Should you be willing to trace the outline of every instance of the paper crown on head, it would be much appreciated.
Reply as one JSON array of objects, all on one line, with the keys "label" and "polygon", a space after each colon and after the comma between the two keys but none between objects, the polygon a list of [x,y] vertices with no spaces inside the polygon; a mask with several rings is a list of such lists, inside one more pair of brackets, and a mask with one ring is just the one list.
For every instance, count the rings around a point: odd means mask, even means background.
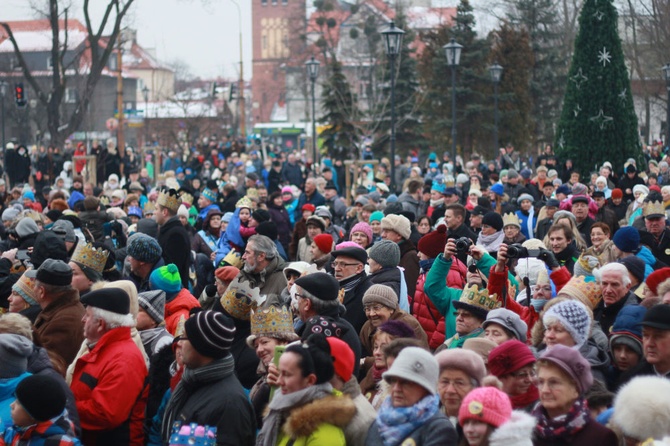
[{"label": "paper crown on head", "polygon": [[655,201],[653,202],[649,202],[644,205],[643,212],[644,217],[665,217],[665,207],[663,203],[659,201]]},{"label": "paper crown on head", "polygon": [[490,296],[487,289],[479,290],[475,284],[470,287],[465,286],[458,301],[454,302],[454,307],[473,312],[477,315],[485,318],[487,313],[491,310],[501,307],[501,302],[498,301],[496,293]]},{"label": "paper crown on head", "polygon": [[546,268],[542,268],[538,273],[536,281],[536,285],[543,285],[550,284],[550,281],[549,276],[546,270]]},{"label": "paper crown on head", "polygon": [[228,287],[220,299],[220,303],[229,315],[240,320],[250,320],[250,313],[252,309],[256,308],[261,300],[259,293],[259,289],[251,287],[248,283],[239,282],[236,278]]},{"label": "paper crown on head", "polygon": [[513,213],[508,213],[503,215],[503,227],[505,227],[509,225],[513,225],[518,227],[520,228],[521,227],[519,219],[517,215]]},{"label": "paper crown on head", "polygon": [[594,277],[576,276],[570,279],[561,289],[559,293],[560,294],[568,296],[579,301],[592,310],[596,307],[602,298],[602,286],[596,281]]},{"label": "paper crown on head", "polygon": [[291,310],[284,307],[279,308],[271,305],[268,309],[250,310],[251,335],[257,337],[269,337],[288,341],[297,339],[293,325],[293,319]]},{"label": "paper crown on head", "polygon": [[236,251],[232,250],[223,258],[222,263],[225,263],[226,265],[231,266],[238,267],[236,268],[241,269],[244,263],[240,253]]},{"label": "paper crown on head", "polygon": [[110,252],[101,248],[98,249],[94,247],[89,243],[78,244],[70,260],[89,268],[99,273],[103,272]]},{"label": "paper crown on head", "polygon": [[183,205],[184,204],[188,204],[189,206],[193,204],[194,200],[194,196],[186,192],[182,192],[180,195],[180,197]]},{"label": "paper crown on head", "polygon": [[250,198],[246,196],[245,196],[238,200],[235,206],[237,208],[246,208],[251,209],[252,207],[252,202]]},{"label": "paper crown on head", "polygon": [[143,211],[143,212],[145,215],[145,217],[147,213],[154,213],[156,209],[155,203],[151,202],[152,201],[147,201],[144,206]]},{"label": "paper crown on head", "polygon": [[186,318],[184,315],[181,315],[176,327],[175,330],[174,336],[175,340],[184,335]]},{"label": "paper crown on head", "polygon": [[169,209],[175,213],[177,212],[182,201],[181,200],[175,189],[164,189],[159,192],[156,204],[164,207]]}]

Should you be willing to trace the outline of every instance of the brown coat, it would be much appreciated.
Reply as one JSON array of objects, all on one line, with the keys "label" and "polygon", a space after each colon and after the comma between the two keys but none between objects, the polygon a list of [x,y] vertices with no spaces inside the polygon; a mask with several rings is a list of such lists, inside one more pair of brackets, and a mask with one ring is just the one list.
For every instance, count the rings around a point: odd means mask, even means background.
[{"label": "brown coat", "polygon": [[84,339],[82,320],[85,310],[79,299],[79,292],[73,289],[65,293],[42,310],[36,318],[33,329],[36,344],[45,348],[49,351],[58,354],[68,366],[74,359]]}]

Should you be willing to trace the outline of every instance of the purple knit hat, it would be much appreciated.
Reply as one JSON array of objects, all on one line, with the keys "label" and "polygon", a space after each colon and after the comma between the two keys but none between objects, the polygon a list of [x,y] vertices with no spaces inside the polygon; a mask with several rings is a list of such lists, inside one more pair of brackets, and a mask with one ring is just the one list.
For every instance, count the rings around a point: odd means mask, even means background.
[{"label": "purple knit hat", "polygon": [[395,338],[416,338],[414,330],[406,323],[399,320],[388,320],[380,325],[378,330],[379,330],[392,336]]}]

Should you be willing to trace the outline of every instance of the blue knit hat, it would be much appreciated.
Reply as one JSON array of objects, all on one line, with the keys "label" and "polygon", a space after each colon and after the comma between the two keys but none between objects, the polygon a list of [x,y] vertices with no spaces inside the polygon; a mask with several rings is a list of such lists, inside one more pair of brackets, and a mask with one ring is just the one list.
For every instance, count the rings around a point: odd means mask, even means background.
[{"label": "blue knit hat", "polygon": [[502,184],[498,183],[495,184],[490,187],[490,191],[500,196],[503,196],[504,194],[504,188]]},{"label": "blue knit hat", "polygon": [[182,284],[178,269],[175,264],[168,264],[153,271],[150,276],[150,285],[152,290],[162,290],[166,292],[166,294],[173,294],[179,292],[182,288]]},{"label": "blue knit hat", "polygon": [[141,262],[156,264],[162,255],[162,249],[158,243],[157,240],[145,234],[139,232],[132,235],[128,240],[127,253],[130,256]]},{"label": "blue knit hat", "polygon": [[202,196],[211,202],[216,202],[217,200],[217,194],[209,188],[205,188],[201,193],[201,197]]},{"label": "blue knit hat", "polygon": [[28,190],[24,192],[22,196],[23,199],[28,199],[33,202],[35,202],[35,197],[33,192],[29,190]]},{"label": "blue knit hat", "polygon": [[631,226],[627,226],[625,227],[621,227],[614,235],[612,240],[614,244],[620,251],[628,253],[636,253],[638,250],[640,242],[640,236],[638,230]]}]

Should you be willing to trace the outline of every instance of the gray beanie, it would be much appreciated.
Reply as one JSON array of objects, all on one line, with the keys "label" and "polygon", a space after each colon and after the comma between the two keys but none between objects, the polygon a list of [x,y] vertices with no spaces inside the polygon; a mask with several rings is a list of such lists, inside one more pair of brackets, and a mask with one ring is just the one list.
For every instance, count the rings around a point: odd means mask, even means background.
[{"label": "gray beanie", "polygon": [[145,311],[158,325],[164,321],[165,304],[166,294],[164,290],[153,290],[151,291],[142,292],[138,294],[138,303],[141,309]]},{"label": "gray beanie", "polygon": [[22,218],[18,223],[15,229],[17,234],[21,239],[35,233],[39,232],[39,229],[35,221],[31,218]]},{"label": "gray beanie", "polygon": [[33,350],[33,343],[23,336],[15,334],[8,334],[4,333],[0,335],[0,358],[3,358],[0,362],[0,379],[11,378],[17,377],[26,372],[28,362],[28,358],[31,354]]},{"label": "gray beanie", "polygon": [[398,297],[392,288],[388,286],[379,284],[375,284],[368,288],[363,297],[362,302],[364,306],[375,304],[379,304],[392,309],[398,309]]},{"label": "gray beanie", "polygon": [[397,267],[399,264],[401,256],[398,244],[389,240],[380,240],[373,245],[369,250],[368,257],[375,261],[383,267]]},{"label": "gray beanie", "polygon": [[10,207],[10,208],[5,209],[2,214],[2,221],[12,221],[16,219],[20,212],[19,210],[14,207]]}]

